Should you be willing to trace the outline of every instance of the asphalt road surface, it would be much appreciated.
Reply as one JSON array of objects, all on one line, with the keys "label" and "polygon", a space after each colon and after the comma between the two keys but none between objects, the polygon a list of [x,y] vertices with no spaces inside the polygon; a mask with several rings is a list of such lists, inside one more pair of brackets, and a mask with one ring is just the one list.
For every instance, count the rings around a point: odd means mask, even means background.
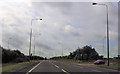
[{"label": "asphalt road surface", "polygon": [[39,62],[34,64],[30,66],[20,70],[19,72],[25,72],[27,74],[33,74],[31,73],[35,74],[33,73],[44,74],[48,74],[46,73],[51,74],[51,73],[54,74],[58,73],[57,74],[59,73],[62,74],[86,74],[84,73],[89,74],[87,73],[91,74],[89,73],[93,74],[93,73],[97,74],[95,73],[100,74],[119,74],[117,70],[108,69],[104,68],[97,67],[85,66],[78,64],[74,63],[70,63],[57,61],[47,60],[42,60],[44,61],[39,61]]}]

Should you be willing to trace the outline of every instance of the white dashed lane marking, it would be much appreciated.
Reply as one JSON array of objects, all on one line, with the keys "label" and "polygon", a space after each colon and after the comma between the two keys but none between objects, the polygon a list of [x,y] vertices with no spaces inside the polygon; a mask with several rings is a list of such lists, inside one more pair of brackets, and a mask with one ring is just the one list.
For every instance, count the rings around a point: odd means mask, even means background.
[{"label": "white dashed lane marking", "polygon": [[61,69],[62,71],[68,74],[70,74],[68,72],[63,69]]},{"label": "white dashed lane marking", "polygon": [[55,65],[55,67],[59,68],[59,66]]},{"label": "white dashed lane marking", "polygon": [[[61,69],[64,73],[69,74],[68,72],[63,69]],[[56,67],[60,69],[59,66],[56,65],[51,62],[49,63],[51,63]]]}]

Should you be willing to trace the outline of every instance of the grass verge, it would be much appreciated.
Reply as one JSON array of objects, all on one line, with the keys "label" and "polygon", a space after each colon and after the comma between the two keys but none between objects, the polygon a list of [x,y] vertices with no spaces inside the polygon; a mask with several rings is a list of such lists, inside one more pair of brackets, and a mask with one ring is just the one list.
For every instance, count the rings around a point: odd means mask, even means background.
[{"label": "grass verge", "polygon": [[56,61],[61,61],[66,62],[77,63],[81,65],[90,66],[102,67],[110,69],[118,70],[120,65],[120,61],[112,59],[110,59],[110,64],[111,65],[107,66],[107,60],[105,60],[106,64],[102,65],[95,65],[94,62],[95,60],[84,61],[80,61],[72,59],[56,59]]},{"label": "grass verge", "polygon": [[107,65],[107,61],[106,59],[106,64],[102,65],[96,65],[94,66],[107,68],[117,70],[119,69],[120,61],[116,60],[110,60],[110,63],[108,67]]},{"label": "grass verge", "polygon": [[32,62],[28,62],[16,63],[11,63],[3,64],[2,67],[2,72],[15,72],[30,65],[36,62],[39,62],[37,61],[30,61]]}]

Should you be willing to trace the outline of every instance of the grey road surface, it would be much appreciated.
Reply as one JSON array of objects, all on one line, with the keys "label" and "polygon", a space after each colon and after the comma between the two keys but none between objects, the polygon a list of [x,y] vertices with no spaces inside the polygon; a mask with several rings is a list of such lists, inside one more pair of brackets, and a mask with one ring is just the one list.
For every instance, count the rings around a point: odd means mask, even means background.
[{"label": "grey road surface", "polygon": [[41,61],[35,64],[25,68],[26,69],[24,69],[18,72],[25,72],[27,74],[33,74],[31,73],[35,74],[33,73],[42,74],[48,74],[46,73],[51,74],[51,73],[56,74],[56,73],[59,74],[57,73],[64,74],[89,74],[87,73],[91,74],[89,73],[93,74],[93,73],[97,74],[95,73],[100,74],[119,74],[117,70],[108,69],[104,68],[97,67],[87,66],[79,65],[81,64],[71,63],[64,62],[49,60],[45,60]]}]

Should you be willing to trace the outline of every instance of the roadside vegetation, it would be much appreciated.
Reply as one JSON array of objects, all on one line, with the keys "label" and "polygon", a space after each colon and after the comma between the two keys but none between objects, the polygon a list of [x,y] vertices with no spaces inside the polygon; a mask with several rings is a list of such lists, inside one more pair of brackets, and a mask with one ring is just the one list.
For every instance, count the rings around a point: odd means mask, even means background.
[{"label": "roadside vegetation", "polygon": [[95,63],[93,62],[97,60],[82,60],[84,61],[79,60],[69,59],[65,59],[61,58],[63,59],[55,59],[53,60],[65,62],[75,63],[80,65],[91,66],[102,67],[112,69],[118,70],[119,69],[120,71],[120,59],[118,62],[118,59],[110,59],[110,66],[108,68],[107,63],[107,59],[105,57],[104,61],[105,59],[105,64],[101,64],[97,65],[93,64]]},{"label": "roadside vegetation", "polygon": [[111,65],[107,66],[107,59],[105,59],[106,63],[106,64],[99,65],[95,65],[95,66],[107,68],[111,69],[120,70],[120,60],[116,59],[110,59],[110,64]]},{"label": "roadside vegetation", "polygon": [[[87,45],[81,48],[79,48],[72,52],[70,52],[70,54],[66,56],[60,56],[49,58],[52,60],[62,61],[67,62],[72,62],[77,63],[81,65],[93,66],[102,67],[113,69],[119,70],[118,69],[119,66],[118,65],[120,64],[120,60],[119,62],[118,59],[116,59],[110,58],[110,64],[109,68],[107,65],[107,61],[106,57],[105,59],[103,55],[99,55],[95,50],[96,49],[91,47],[93,46],[89,46]],[[95,61],[99,59],[106,61],[105,62],[105,64],[101,64],[97,65],[94,64],[94,60]]]},{"label": "roadside vegetation", "polygon": [[11,63],[3,64],[2,68],[2,72],[15,72],[28,66],[33,64],[34,63],[39,61],[30,61],[32,62],[28,62],[16,63]]},{"label": "roadside vegetation", "polygon": [[6,48],[1,47],[0,48],[2,51],[2,64],[13,63],[28,62],[26,61],[33,60],[43,60],[45,58],[38,56],[34,56],[30,57],[25,55],[18,50],[4,49]]},{"label": "roadside vegetation", "polygon": [[14,72],[18,70],[26,67],[36,62],[38,62],[38,60],[42,60],[45,58],[38,56],[34,56],[30,57],[25,55],[18,50],[16,50],[6,49],[0,46],[0,50],[2,51],[2,72]]},{"label": "roadside vegetation", "polygon": [[66,56],[63,56],[53,57],[50,59],[69,59],[76,60],[85,61],[92,60],[103,59],[103,56],[101,56],[94,50],[96,49],[91,47],[93,46],[89,46],[87,45],[81,48],[79,48],[72,52],[70,52],[70,54]]}]

